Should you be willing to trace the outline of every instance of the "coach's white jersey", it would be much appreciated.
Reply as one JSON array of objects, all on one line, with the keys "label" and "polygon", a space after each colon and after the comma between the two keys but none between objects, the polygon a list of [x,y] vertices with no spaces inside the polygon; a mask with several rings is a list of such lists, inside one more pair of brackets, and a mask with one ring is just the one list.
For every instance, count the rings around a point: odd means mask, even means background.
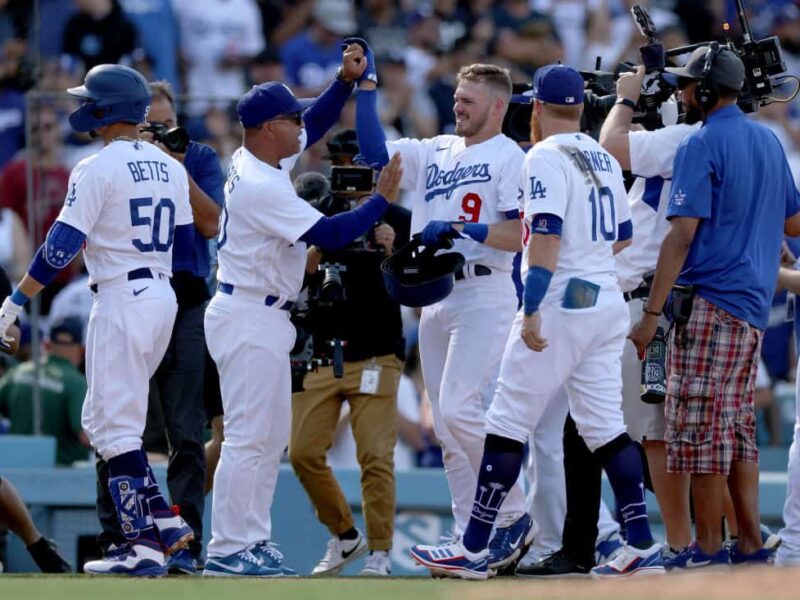
[{"label": "coach's white jersey", "polygon": [[188,178],[184,166],[154,146],[145,142],[116,140],[95,154],[80,161],[71,172],[67,196],[57,220],[72,226],[86,235],[84,256],[91,283],[100,283],[114,279],[136,269],[145,268],[168,275],[172,273],[172,250],[175,226],[193,223],[189,195]]},{"label": "coach's white jersey", "polygon": [[[544,301],[560,302],[567,282],[571,277],[580,278],[599,285],[603,289],[618,289],[612,245],[618,238],[618,225],[631,219],[620,164],[594,140],[585,134],[571,133],[554,135],[535,145],[527,154],[521,176],[520,187],[523,191],[525,230],[536,233],[535,214],[548,213],[560,217],[563,222],[559,257],[553,277]],[[527,271],[529,244],[527,238],[522,263],[523,276]]]},{"label": "coach's white jersey", "polygon": [[[466,146],[463,136],[444,135],[425,140],[405,139],[387,142],[386,146],[390,156],[397,152],[401,153],[403,172],[401,188],[413,194],[411,231],[416,234],[431,220],[458,221],[491,224],[506,220],[504,212],[518,209],[518,176],[525,154],[514,141],[504,135],[499,134],[483,143]],[[475,262],[503,271],[510,271],[514,253],[495,249],[468,239],[456,239],[454,249],[463,254],[467,262]]]},{"label": "coach's white jersey", "polygon": [[225,189],[225,207],[222,214],[218,248],[219,269],[217,277],[220,282],[232,284],[238,289],[251,290],[260,294],[282,296],[295,300],[301,288],[306,265],[306,243],[297,240],[324,216],[296,194],[287,168],[277,169],[259,160],[243,147],[234,152]]},{"label": "coach's white jersey", "polygon": [[635,233],[631,245],[616,256],[617,267],[620,286],[623,291],[630,291],[640,284],[644,275],[655,270],[661,244],[669,228],[666,212],[669,197],[673,163],[680,142],[700,125],[677,124],[653,131],[638,131],[629,133],[631,172],[637,177],[629,191],[628,198]]}]

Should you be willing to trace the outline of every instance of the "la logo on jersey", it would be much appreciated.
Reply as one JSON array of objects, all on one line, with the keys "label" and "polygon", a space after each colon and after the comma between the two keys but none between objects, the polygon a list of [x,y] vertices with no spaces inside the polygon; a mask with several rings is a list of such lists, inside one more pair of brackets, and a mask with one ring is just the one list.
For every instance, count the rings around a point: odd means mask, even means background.
[{"label": "la logo on jersey", "polygon": [[686,197],[684,193],[680,189],[673,195],[672,200],[673,204],[677,206],[681,206],[685,203]]},{"label": "la logo on jersey", "polygon": [[535,177],[530,177],[531,189],[531,200],[540,199],[544,199],[547,191],[540,180]]},{"label": "la logo on jersey", "polygon": [[426,188],[425,201],[429,202],[442,194],[448,199],[452,196],[453,191],[459,187],[477,183],[492,181],[488,163],[482,163],[462,167],[459,161],[452,170],[446,171],[440,168],[435,164],[428,165],[426,176]]},{"label": "la logo on jersey", "polygon": [[66,199],[65,204],[68,206],[72,206],[76,200],[77,199],[76,190],[76,185],[73,181],[71,191],[69,195]]}]

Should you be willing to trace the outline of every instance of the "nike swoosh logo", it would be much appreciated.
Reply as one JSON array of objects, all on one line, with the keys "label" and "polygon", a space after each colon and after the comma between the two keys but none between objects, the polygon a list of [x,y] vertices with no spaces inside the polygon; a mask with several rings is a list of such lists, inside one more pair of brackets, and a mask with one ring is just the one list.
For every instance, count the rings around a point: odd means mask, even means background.
[{"label": "nike swoosh logo", "polygon": [[438,146],[440,147],[436,147],[435,150],[437,152],[443,151],[447,149],[447,146]]},{"label": "nike swoosh logo", "polygon": [[690,557],[686,563],[686,568],[701,567],[711,564],[711,560],[697,561],[694,560],[694,557]]},{"label": "nike swoosh logo", "polygon": [[342,551],[342,557],[345,559],[349,558],[355,551],[359,549],[360,545],[360,543],[353,548],[349,551]]},{"label": "nike swoosh logo", "polygon": [[525,532],[521,532],[516,541],[512,543],[511,547],[513,548],[517,548],[522,540],[524,536]]},{"label": "nike swoosh logo", "polygon": [[134,290],[133,293],[134,296],[137,296],[146,290],[149,289],[149,286],[146,287],[139,290]]},{"label": "nike swoosh logo", "polygon": [[213,564],[226,570],[236,573],[240,573],[245,570],[245,566],[240,562],[235,566],[229,566],[216,561],[210,560]]}]

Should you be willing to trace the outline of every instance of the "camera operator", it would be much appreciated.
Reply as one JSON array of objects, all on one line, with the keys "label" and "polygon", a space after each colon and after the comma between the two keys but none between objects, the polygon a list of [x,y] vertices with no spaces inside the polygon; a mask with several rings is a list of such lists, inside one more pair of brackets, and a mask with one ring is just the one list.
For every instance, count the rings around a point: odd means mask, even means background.
[{"label": "camera operator", "polygon": [[[641,357],[652,340],[665,307],[674,316],[675,326],[669,341],[668,382],[665,409],[668,471],[690,475],[696,518],[696,543],[689,546],[686,566],[728,563],[728,554],[721,546],[721,522],[723,498],[727,482],[735,509],[739,538],[729,557],[733,563],[765,562],[770,553],[762,547],[758,508],[758,468],[753,401],[758,354],[775,287],[783,234],[800,235],[800,199],[780,144],[770,131],[744,115],[736,102],[745,81],[745,67],[734,51],[714,43],[694,50],[685,67],[665,69],[675,77],[689,120],[703,120],[703,127],[687,136],[678,148],[666,217],[671,221],[660,250],[655,277],[642,317],[629,334]],[[666,302],[675,282],[691,288],[682,301],[673,290],[671,308]]]},{"label": "camera operator", "polygon": [[[330,252],[313,247],[308,250],[307,277],[310,306],[305,324],[314,339],[315,356],[330,355],[329,344],[333,338],[344,342],[343,375],[335,368],[323,367],[305,376],[304,391],[294,394],[292,400],[292,424],[289,451],[290,460],[321,521],[333,534],[324,556],[313,570],[311,575],[335,575],[369,549],[370,555],[361,575],[386,576],[392,571],[389,556],[393,535],[395,504],[395,487],[393,457],[397,434],[397,391],[401,373],[404,345],[399,305],[386,293],[380,268],[381,261],[409,239],[411,212],[392,204],[385,214],[383,222],[375,226],[363,239],[340,251]],[[366,537],[357,529],[350,508],[326,460],[326,454],[331,445],[344,400],[348,402],[361,476]],[[371,176],[365,189],[349,192],[338,189],[338,175],[344,182],[357,173],[354,168],[351,173],[334,171],[331,193],[316,205],[327,216],[353,207],[372,193],[371,170],[364,170]],[[327,158],[335,165],[351,170],[358,147],[354,130],[343,130],[330,139]],[[330,295],[330,286],[337,287],[337,277],[340,288],[337,298]]]},{"label": "camera operator", "polygon": [[[185,129],[178,127],[172,89],[167,82],[154,82],[150,84],[153,95],[146,126],[142,128],[141,138],[153,143],[185,166],[188,175],[190,198],[196,232],[194,246],[189,254],[174,252],[172,285],[178,304],[178,311],[170,342],[164,357],[150,384],[150,401],[160,402],[163,411],[169,451],[167,482],[172,503],[178,506],[181,515],[194,531],[195,536],[188,549],[179,551],[169,557],[167,567],[171,573],[195,574],[202,547],[202,526],[205,501],[205,449],[204,445],[205,413],[203,387],[205,364],[204,312],[209,296],[206,280],[210,272],[208,239],[216,236],[223,198],[223,174],[216,153],[208,146],[190,141]],[[118,528],[115,509],[106,484],[107,468],[103,460],[98,459],[98,514],[105,533],[101,535],[101,543],[118,545],[126,540]]]}]

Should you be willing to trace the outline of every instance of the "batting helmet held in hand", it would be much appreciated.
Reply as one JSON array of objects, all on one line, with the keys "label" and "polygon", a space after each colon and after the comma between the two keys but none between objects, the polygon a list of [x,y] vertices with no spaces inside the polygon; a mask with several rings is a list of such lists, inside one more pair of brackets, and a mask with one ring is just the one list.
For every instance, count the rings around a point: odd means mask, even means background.
[{"label": "batting helmet held in hand", "polygon": [[[427,306],[440,301],[447,297],[453,289],[455,272],[464,267],[464,256],[457,252],[450,252],[435,254],[442,246],[424,246],[418,234],[391,256],[384,260],[381,266],[386,289],[389,295],[402,305],[413,307]],[[443,240],[447,247],[452,247],[452,240]]]},{"label": "batting helmet held in hand", "polygon": [[111,64],[104,64],[93,67],[87,74],[82,86],[67,89],[68,94],[84,99],[83,105],[70,114],[69,120],[72,127],[79,132],[86,132],[118,122],[125,122],[137,124],[144,122],[152,96],[149,84],[138,71],[121,65]]}]

